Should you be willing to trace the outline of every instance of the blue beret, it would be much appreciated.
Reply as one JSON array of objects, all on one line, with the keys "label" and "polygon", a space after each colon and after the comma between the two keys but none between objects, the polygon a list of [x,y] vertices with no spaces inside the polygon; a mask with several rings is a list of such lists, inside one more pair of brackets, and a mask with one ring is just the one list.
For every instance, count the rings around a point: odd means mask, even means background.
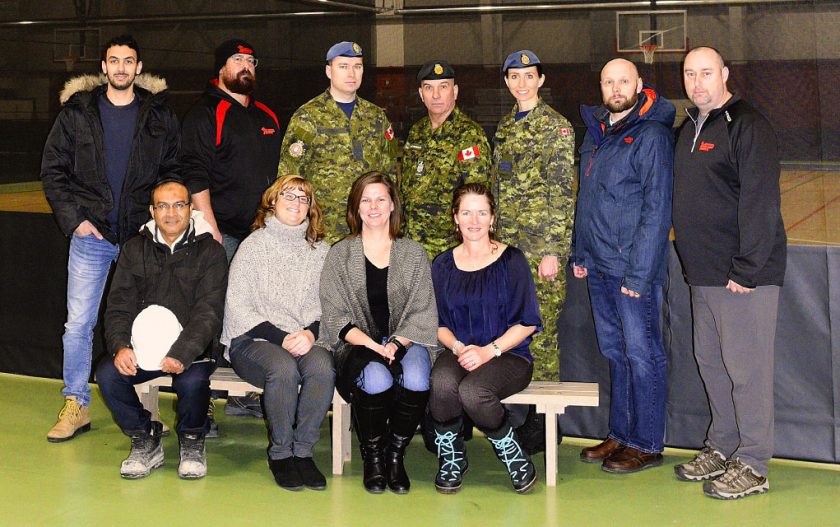
[{"label": "blue beret", "polygon": [[332,46],[328,51],[326,55],[326,59],[328,62],[338,56],[353,57],[361,57],[363,54],[361,46],[355,42],[343,41]]},{"label": "blue beret", "polygon": [[502,72],[506,73],[509,68],[526,68],[540,64],[539,58],[531,50],[521,50],[511,53],[505,60],[502,67]]}]

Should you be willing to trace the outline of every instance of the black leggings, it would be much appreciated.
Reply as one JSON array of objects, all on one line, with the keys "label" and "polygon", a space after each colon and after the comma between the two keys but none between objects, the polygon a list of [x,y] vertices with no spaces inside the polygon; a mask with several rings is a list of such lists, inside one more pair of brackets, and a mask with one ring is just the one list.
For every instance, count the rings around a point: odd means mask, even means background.
[{"label": "black leggings", "polygon": [[430,412],[435,421],[442,423],[450,421],[466,413],[482,431],[497,430],[503,423],[505,411],[500,401],[505,398],[521,391],[529,385],[533,372],[533,364],[528,360],[510,352],[491,360],[470,373],[459,365],[456,355],[445,349],[437,359],[432,369],[431,376]]}]

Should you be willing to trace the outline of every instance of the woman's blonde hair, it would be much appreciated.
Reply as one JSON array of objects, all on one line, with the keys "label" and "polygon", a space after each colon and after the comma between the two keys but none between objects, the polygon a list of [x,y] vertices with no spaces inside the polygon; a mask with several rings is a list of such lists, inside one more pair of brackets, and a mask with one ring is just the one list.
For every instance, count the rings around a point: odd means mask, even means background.
[{"label": "woman's blonde hair", "polygon": [[313,186],[309,181],[298,175],[293,174],[279,177],[274,182],[263,194],[260,206],[257,210],[256,217],[251,227],[252,231],[265,227],[267,219],[275,215],[275,202],[283,191],[293,189],[303,191],[309,199],[308,212],[307,216],[309,223],[305,236],[311,245],[324,238],[324,230],[322,222],[322,211],[316,199]]}]

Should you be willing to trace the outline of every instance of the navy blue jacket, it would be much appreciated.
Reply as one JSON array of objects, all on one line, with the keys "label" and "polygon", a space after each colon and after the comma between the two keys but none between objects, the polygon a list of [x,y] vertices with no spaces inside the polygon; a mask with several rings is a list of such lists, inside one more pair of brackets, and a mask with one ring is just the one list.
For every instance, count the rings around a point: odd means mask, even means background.
[{"label": "navy blue jacket", "polygon": [[668,236],[671,224],[674,136],[672,129],[676,112],[673,104],[660,96],[650,87],[645,86],[633,111],[620,121],[609,126],[609,110],[602,106],[581,106],[581,115],[588,129],[581,149],[580,180],[570,261],[589,270],[623,278],[623,286],[640,294],[646,294],[652,284],[664,284],[666,269],[665,260]]}]

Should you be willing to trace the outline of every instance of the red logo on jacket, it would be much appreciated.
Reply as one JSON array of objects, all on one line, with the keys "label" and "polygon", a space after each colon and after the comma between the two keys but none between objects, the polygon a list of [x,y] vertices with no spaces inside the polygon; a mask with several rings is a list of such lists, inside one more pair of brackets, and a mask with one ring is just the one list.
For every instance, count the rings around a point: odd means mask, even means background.
[{"label": "red logo on jacket", "polygon": [[704,142],[706,141],[701,141],[699,148],[700,151],[707,152],[715,148],[715,144]]},{"label": "red logo on jacket", "polygon": [[266,127],[261,127],[261,132],[262,130],[263,135],[272,135],[275,133],[275,129],[265,128]]},{"label": "red logo on jacket", "polygon": [[634,141],[634,138],[629,136],[627,137],[625,137],[624,140],[625,143],[630,144]]}]

